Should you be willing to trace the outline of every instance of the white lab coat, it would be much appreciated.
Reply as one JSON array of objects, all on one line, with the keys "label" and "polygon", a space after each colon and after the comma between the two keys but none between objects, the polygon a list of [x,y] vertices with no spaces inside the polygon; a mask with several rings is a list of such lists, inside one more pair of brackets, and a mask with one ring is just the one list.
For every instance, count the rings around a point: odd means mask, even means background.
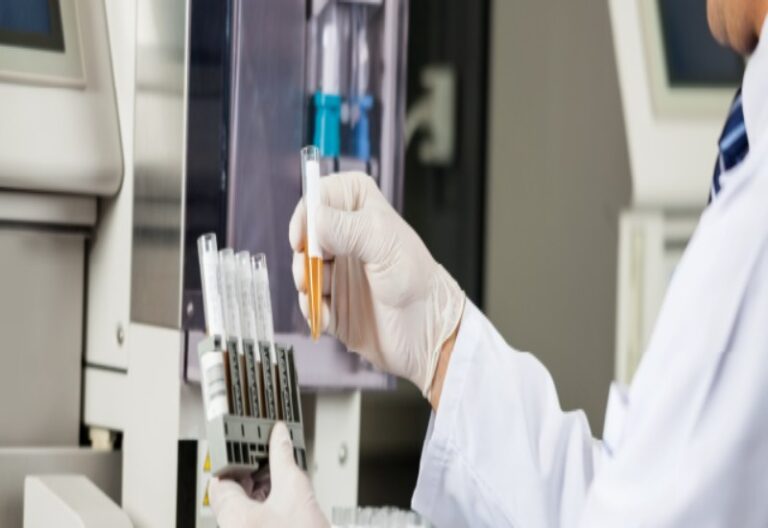
[{"label": "white lab coat", "polygon": [[706,212],[672,280],[647,351],[629,390],[611,387],[602,442],[594,440],[583,412],[562,412],[550,374],[534,356],[511,349],[477,308],[467,304],[443,388],[439,410],[431,421],[424,447],[413,507],[438,526],[739,527],[768,527],[768,140],[768,134],[751,133],[765,128],[764,104],[748,101],[768,98],[768,57],[761,51],[762,66],[750,63],[744,85],[745,111],[752,152],[724,181],[724,188]]}]

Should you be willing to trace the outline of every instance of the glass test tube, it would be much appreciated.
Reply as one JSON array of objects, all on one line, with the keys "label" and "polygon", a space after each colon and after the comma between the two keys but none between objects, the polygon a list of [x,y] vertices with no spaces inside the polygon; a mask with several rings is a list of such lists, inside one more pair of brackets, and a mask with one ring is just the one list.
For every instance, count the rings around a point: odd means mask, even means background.
[{"label": "glass test tube", "polygon": [[[198,237],[198,252],[201,274],[201,286],[207,333],[220,339],[223,338],[224,329],[219,281],[219,267],[216,234],[210,233]],[[200,356],[200,364],[201,382],[206,419],[211,420],[221,415],[229,414],[229,404],[226,361],[224,353],[219,348],[213,348],[204,352]]]},{"label": "glass test tube", "polygon": [[241,335],[239,307],[236,282],[237,272],[235,255],[231,248],[224,248],[219,253],[220,267],[223,301],[224,324],[226,333],[229,339],[239,339]]},{"label": "glass test tube", "polygon": [[[266,257],[262,252],[251,258],[254,297],[256,301],[256,308],[255,312],[258,336],[261,342],[260,352],[264,353],[261,366],[264,396],[263,405],[264,415],[275,420],[278,416],[278,400],[277,358],[274,340],[274,330],[268,272]],[[267,348],[266,352],[262,348],[265,344]]]},{"label": "glass test tube", "polygon": [[302,189],[305,202],[306,218],[305,273],[309,304],[309,320],[312,340],[318,341],[321,329],[322,305],[322,273],[323,265],[322,254],[316,234],[316,219],[317,209],[320,203],[320,152],[315,146],[308,146],[301,149],[302,165]]},{"label": "glass test tube", "polygon": [[256,319],[256,299],[254,295],[253,284],[253,274],[251,266],[251,257],[248,251],[243,251],[236,254],[237,278],[237,285],[241,326],[242,338],[258,341],[258,333]]},{"label": "glass test tube", "polygon": [[236,254],[237,284],[242,337],[242,349],[245,361],[241,365],[244,374],[243,379],[244,395],[247,402],[246,413],[252,416],[264,416],[263,373],[260,356],[258,349],[258,337],[256,317],[256,300],[253,287],[253,274],[251,264],[251,256],[246,250]]},{"label": "glass test tube", "polygon": [[270,347],[270,359],[273,364],[276,362],[276,357],[274,345],[274,329],[267,262],[265,254],[259,253],[251,258],[252,273],[253,281],[253,290],[256,308],[255,312],[257,329],[257,334],[260,340],[268,343]]},{"label": "glass test tube", "polygon": [[223,300],[224,324],[227,337],[226,345],[231,391],[233,413],[237,415],[246,415],[247,401],[245,394],[246,383],[245,378],[245,359],[241,341],[241,327],[238,295],[237,290],[237,269],[235,256],[231,247],[219,251],[220,272]]},{"label": "glass test tube", "polygon": [[221,294],[219,283],[219,259],[216,235],[212,233],[202,235],[198,239],[198,251],[201,276],[201,286],[205,321],[207,334],[211,336],[218,335],[223,337],[224,329]]}]

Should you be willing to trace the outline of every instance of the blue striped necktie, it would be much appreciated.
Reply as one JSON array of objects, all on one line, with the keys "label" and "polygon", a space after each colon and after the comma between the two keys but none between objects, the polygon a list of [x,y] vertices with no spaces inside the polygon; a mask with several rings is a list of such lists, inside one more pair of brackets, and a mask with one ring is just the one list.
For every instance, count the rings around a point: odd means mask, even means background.
[{"label": "blue striped necktie", "polygon": [[749,152],[749,141],[747,135],[743,110],[741,88],[736,94],[732,104],[718,144],[719,152],[715,167],[712,186],[709,198],[710,203],[722,189],[722,174],[734,168],[742,162]]}]

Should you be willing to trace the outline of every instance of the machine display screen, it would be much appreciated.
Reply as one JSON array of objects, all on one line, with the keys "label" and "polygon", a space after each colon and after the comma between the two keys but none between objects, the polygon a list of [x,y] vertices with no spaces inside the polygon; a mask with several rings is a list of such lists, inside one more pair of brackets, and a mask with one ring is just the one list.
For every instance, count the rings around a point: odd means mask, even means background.
[{"label": "machine display screen", "polygon": [[54,51],[65,52],[59,0],[1,0],[0,5],[0,45],[6,45]]},{"label": "machine display screen", "polygon": [[737,54],[719,45],[712,36],[709,30],[706,11],[706,2],[702,0],[657,0],[661,22],[666,69],[669,83],[672,87],[724,87],[740,85],[745,65],[744,60]]}]

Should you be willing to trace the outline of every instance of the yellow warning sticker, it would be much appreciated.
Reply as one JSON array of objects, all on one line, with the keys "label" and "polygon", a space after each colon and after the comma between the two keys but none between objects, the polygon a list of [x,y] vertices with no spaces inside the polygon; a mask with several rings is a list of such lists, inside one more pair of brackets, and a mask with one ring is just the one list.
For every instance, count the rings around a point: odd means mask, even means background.
[{"label": "yellow warning sticker", "polygon": [[208,452],[207,451],[206,455],[203,468],[203,472],[210,473],[211,469],[211,464],[210,453]]},{"label": "yellow warning sticker", "polygon": [[203,507],[208,507],[210,506],[209,495],[208,486],[209,488],[209,482],[206,486],[205,492],[203,500]]}]

